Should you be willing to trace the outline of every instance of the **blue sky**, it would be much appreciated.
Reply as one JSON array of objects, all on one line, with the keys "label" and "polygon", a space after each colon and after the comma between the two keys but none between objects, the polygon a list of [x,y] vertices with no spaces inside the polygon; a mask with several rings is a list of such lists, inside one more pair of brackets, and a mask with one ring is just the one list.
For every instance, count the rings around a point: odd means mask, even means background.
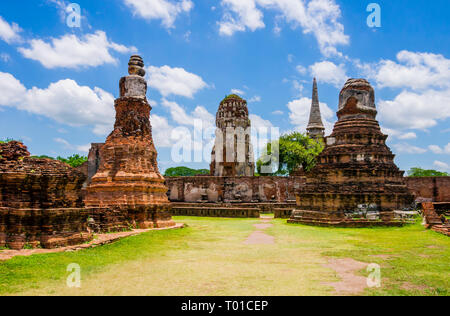
[{"label": "blue sky", "polygon": [[[113,99],[117,97],[119,78],[126,75],[129,56],[137,52],[145,59],[149,88],[147,96],[153,106],[152,121],[161,170],[178,165],[207,168],[208,163],[173,162],[172,149],[185,131],[191,131],[194,119],[201,120],[207,128],[213,126],[215,113],[222,98],[234,90],[248,100],[253,127],[279,127],[282,132],[294,130],[304,131],[308,116],[313,76],[317,76],[322,112],[329,132],[335,122],[339,91],[348,77],[366,77],[375,87],[380,124],[389,136],[389,145],[397,156],[396,161],[404,171],[415,166],[450,171],[450,26],[448,19],[450,5],[447,0],[426,1],[252,0],[93,0],[78,1],[82,15],[80,28],[68,27],[66,7],[71,3],[62,0],[2,1],[0,5],[0,139],[9,137],[23,140],[34,155],[67,156],[74,153],[85,153],[91,142],[103,142],[111,130],[114,119]],[[367,25],[367,5],[375,1],[381,8],[381,27],[372,28]]]}]

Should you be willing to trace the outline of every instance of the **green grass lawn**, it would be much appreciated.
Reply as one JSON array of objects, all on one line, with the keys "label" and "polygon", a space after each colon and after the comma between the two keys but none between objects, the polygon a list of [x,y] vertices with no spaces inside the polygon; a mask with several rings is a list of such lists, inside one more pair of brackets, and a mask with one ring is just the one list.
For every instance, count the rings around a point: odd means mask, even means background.
[{"label": "green grass lawn", "polygon": [[[366,289],[364,295],[450,295],[450,238],[424,229],[419,223],[403,228],[346,229],[322,228],[286,224],[286,220],[273,220],[274,226],[264,232],[275,237],[275,245],[244,245],[244,241],[255,229],[252,224],[260,223],[259,219],[229,219],[176,217],[175,221],[187,223],[190,227],[179,230],[156,231],[124,239],[113,244],[77,252],[39,255],[28,257],[19,257],[0,263],[0,295],[334,295],[334,289],[325,284],[340,281],[335,272],[324,266],[330,258],[349,258],[368,263],[378,263],[382,268],[382,288]],[[80,264],[82,271],[82,285],[78,290],[66,287],[67,266],[72,263]],[[367,275],[367,271],[359,271],[360,275]]]}]

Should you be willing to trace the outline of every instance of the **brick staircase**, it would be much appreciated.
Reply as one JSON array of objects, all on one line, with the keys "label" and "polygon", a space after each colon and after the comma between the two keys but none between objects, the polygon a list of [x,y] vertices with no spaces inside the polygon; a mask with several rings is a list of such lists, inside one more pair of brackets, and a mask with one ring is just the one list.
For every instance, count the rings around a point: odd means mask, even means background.
[{"label": "brick staircase", "polygon": [[[443,220],[438,214],[435,209],[435,203],[431,202],[422,202],[423,215],[425,222],[425,227],[434,231],[438,232],[447,236],[450,236],[450,222],[447,220]],[[439,203],[440,207],[444,206],[443,203]],[[450,203],[448,203],[448,208],[450,208]]]}]

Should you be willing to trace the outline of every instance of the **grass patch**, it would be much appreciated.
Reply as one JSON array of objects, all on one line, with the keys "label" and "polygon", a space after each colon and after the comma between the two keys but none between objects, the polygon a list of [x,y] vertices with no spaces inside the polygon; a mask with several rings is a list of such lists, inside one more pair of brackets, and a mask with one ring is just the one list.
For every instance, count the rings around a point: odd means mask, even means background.
[{"label": "grass patch", "polygon": [[[364,295],[448,295],[450,288],[448,268],[450,238],[425,230],[419,223],[403,228],[344,229],[336,228],[323,228],[286,224],[286,220],[276,219],[272,228],[268,228],[265,232],[275,237],[275,245],[244,245],[244,241],[255,229],[252,225],[259,223],[260,219],[232,219],[175,217],[176,222],[187,223],[189,227],[181,230],[155,231],[124,239],[113,244],[72,253],[45,254],[28,257],[19,257],[0,263],[0,295],[196,295],[333,295],[333,288],[323,284],[338,281],[334,271],[324,266],[330,257],[349,258],[368,263],[378,263],[382,268],[382,289],[367,289]],[[72,263],[80,264],[82,271],[82,286],[79,290],[66,288],[67,266]],[[366,271],[361,271],[361,275],[367,275]]]}]

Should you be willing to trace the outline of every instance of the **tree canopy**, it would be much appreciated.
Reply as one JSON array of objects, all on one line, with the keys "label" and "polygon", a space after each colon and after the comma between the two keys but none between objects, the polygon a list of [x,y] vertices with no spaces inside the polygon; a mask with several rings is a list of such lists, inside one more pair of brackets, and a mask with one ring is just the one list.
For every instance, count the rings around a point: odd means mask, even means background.
[{"label": "tree canopy", "polygon": [[32,158],[42,159],[46,159],[57,160],[66,163],[75,168],[79,167],[85,163],[88,159],[87,157],[78,155],[79,154],[75,154],[67,158],[65,158],[58,156],[56,159],[52,157],[44,155],[38,156],[32,156]]},{"label": "tree canopy", "polygon": [[[322,141],[313,139],[299,132],[293,132],[289,134],[282,135],[279,140],[267,144],[267,151],[261,155],[257,162],[257,172],[261,175],[289,175],[300,167],[302,167],[307,172],[311,170],[315,165],[317,156],[324,150],[324,145]],[[264,172],[262,166],[272,166],[272,173]],[[270,160],[270,156],[272,156],[272,160]]]},{"label": "tree canopy", "polygon": [[205,175],[209,175],[210,171],[206,169],[197,169],[199,170],[189,168],[187,167],[174,167],[172,168],[168,168],[165,172],[164,176],[167,177],[185,177],[192,176]]},{"label": "tree canopy", "polygon": [[57,157],[57,160],[64,162],[75,168],[80,166],[87,162],[88,158],[84,156],[81,156],[77,154],[76,154],[67,158]]},{"label": "tree canopy", "polygon": [[413,168],[410,169],[407,173],[409,177],[433,177],[446,176],[450,176],[450,174],[445,172],[441,172],[436,170],[427,170],[417,167]]}]

